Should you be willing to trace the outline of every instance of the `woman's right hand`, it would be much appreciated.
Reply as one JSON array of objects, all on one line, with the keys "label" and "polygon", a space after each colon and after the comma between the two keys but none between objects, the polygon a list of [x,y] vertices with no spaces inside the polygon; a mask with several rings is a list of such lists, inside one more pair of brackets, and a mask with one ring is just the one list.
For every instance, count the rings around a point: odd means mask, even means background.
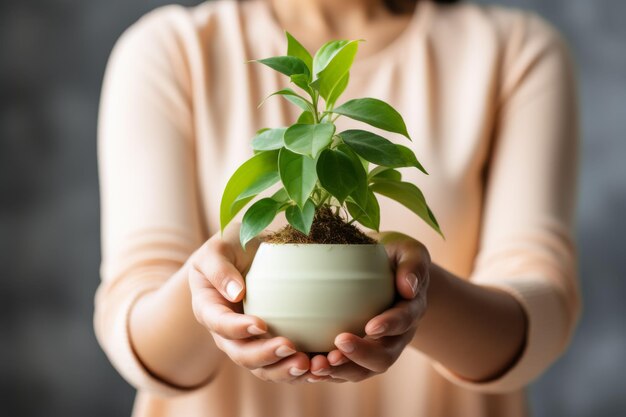
[{"label": "woman's right hand", "polygon": [[226,228],[221,237],[219,232],[213,236],[189,258],[189,282],[191,291],[193,312],[197,320],[209,330],[218,348],[224,352],[238,365],[248,369],[256,376],[264,381],[293,383],[305,381],[310,374],[310,362],[307,354],[296,351],[295,344],[285,337],[272,337],[267,334],[267,325],[259,317],[243,314],[242,300],[245,292],[245,284],[242,274],[247,272],[263,237],[256,238],[248,243],[244,252],[239,242],[239,224],[233,223]]}]

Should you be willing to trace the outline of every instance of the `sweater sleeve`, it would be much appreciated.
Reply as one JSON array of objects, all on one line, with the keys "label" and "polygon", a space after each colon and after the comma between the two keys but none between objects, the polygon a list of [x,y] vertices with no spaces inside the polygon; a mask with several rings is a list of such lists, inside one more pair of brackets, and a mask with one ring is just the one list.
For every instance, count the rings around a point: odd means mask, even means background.
[{"label": "sweater sleeve", "polygon": [[578,123],[575,81],[567,47],[559,34],[536,15],[526,15],[525,32],[513,40],[503,64],[503,79],[492,151],[487,168],[480,248],[470,280],[479,285],[495,287],[507,292],[517,299],[525,311],[528,322],[525,345],[520,355],[508,370],[495,379],[478,383],[461,379],[438,362],[434,368],[453,383],[471,390],[492,393],[512,391],[525,386],[547,369],[566,349],[577,322],[581,304],[578,284],[574,232],[578,161]]},{"label": "sweater sleeve", "polygon": [[175,394],[181,390],[152,375],[142,364],[133,349],[128,329],[129,313],[134,303],[144,294],[157,289],[175,273],[205,238],[200,213],[195,171],[193,126],[190,85],[184,52],[172,23],[181,13],[179,6],[167,6],[147,14],[125,31],[115,44],[107,64],[101,94],[98,124],[98,158],[100,183],[102,260],[100,267],[101,282],[95,297],[94,327],[98,341],[115,368],[134,387],[162,395]]}]

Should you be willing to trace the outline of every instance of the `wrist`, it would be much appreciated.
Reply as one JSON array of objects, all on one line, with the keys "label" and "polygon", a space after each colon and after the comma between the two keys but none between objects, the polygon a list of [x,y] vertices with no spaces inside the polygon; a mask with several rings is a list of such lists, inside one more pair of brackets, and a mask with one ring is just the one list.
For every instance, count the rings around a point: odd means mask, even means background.
[{"label": "wrist", "polygon": [[136,301],[129,313],[129,334],[136,356],[145,368],[156,377],[178,387],[190,387],[198,385],[208,378],[219,362],[219,352],[210,334],[194,317],[191,306],[191,297],[187,277],[187,263],[178,270],[157,290],[145,294]]}]

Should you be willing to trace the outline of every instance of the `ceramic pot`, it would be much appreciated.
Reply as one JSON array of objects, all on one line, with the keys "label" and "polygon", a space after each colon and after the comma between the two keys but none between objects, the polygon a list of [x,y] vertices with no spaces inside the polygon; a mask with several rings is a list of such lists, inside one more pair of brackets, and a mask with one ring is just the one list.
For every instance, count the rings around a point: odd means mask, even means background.
[{"label": "ceramic pot", "polygon": [[334,339],[339,333],[348,332],[363,336],[365,324],[372,318],[393,304],[395,289],[394,278],[386,252],[382,244],[349,245],[345,244],[274,244],[262,242],[246,276],[246,293],[243,302],[244,312],[261,318],[268,324],[270,333],[274,336],[285,336],[295,343],[300,352],[327,352],[335,348]]}]

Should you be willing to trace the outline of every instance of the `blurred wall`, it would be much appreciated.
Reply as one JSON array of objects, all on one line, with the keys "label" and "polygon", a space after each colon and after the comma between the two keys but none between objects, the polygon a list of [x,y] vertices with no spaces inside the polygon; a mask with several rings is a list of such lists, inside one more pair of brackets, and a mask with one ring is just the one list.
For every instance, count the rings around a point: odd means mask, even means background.
[{"label": "blurred wall", "polygon": [[[0,257],[4,277],[0,279],[0,410],[1,416],[129,416],[134,391],[111,368],[96,342],[92,330],[93,295],[99,280],[99,223],[95,133],[98,100],[103,72],[110,49],[120,33],[146,11],[169,2],[161,0],[80,0],[6,0],[0,3]],[[622,244],[626,231],[626,167],[623,163],[626,151],[626,2],[619,0],[502,0],[502,4],[536,10],[555,24],[569,39],[579,67],[583,129],[583,151],[578,230],[582,284],[585,301],[584,317],[569,352],[530,389],[535,412],[538,417],[605,417],[626,415],[626,393],[622,377],[626,374],[626,280],[626,252]],[[187,0],[180,3],[190,5],[200,2]]]}]

